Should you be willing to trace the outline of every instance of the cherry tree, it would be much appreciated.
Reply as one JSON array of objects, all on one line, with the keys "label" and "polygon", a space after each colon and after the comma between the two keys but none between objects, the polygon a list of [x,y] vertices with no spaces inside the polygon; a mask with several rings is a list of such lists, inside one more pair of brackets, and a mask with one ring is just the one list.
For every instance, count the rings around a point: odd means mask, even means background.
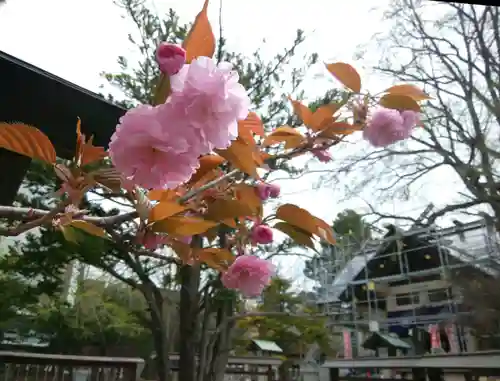
[{"label": "cherry tree", "polygon": [[[229,63],[213,60],[216,42],[206,13],[210,1],[206,0],[182,46],[163,42],[158,46],[156,59],[162,73],[152,102],[131,108],[119,121],[108,148],[94,146],[81,131],[85,121],[77,120],[76,135],[77,145],[74,160],[62,162],[56,158],[54,146],[38,128],[20,123],[0,123],[0,147],[48,163],[62,182],[58,203],[49,210],[0,205],[0,218],[7,219],[7,224],[0,228],[0,235],[15,236],[42,226],[60,231],[68,241],[76,245],[88,245],[87,260],[144,294],[151,314],[151,330],[155,341],[158,380],[169,380],[168,333],[164,324],[166,299],[146,272],[148,266],[175,266],[180,280],[179,328],[180,342],[179,379],[186,381],[221,380],[226,367],[235,322],[250,315],[238,306],[239,295],[245,298],[258,297],[270,283],[276,267],[270,262],[252,254],[255,247],[273,242],[275,230],[283,232],[300,245],[314,249],[316,241],[336,244],[330,225],[297,205],[283,204],[270,214],[264,214],[263,202],[279,196],[279,187],[264,183],[263,178],[279,163],[304,155],[313,155],[323,163],[332,159],[334,150],[360,132],[374,146],[382,147],[408,138],[419,121],[420,102],[430,98],[424,92],[409,84],[394,86],[375,96],[362,89],[362,79],[352,66],[343,62],[329,63],[324,66],[346,89],[347,95],[343,100],[311,108],[290,97],[290,103],[296,115],[303,123],[299,126],[280,126],[267,133],[258,114],[250,109],[251,103],[246,90]],[[103,193],[118,194],[129,201],[134,208],[109,216],[99,216],[84,208],[84,196],[97,188]],[[218,325],[210,327],[205,318],[215,311]],[[125,263],[134,275],[123,272],[110,263]],[[90,245],[81,237],[94,238]]]}]

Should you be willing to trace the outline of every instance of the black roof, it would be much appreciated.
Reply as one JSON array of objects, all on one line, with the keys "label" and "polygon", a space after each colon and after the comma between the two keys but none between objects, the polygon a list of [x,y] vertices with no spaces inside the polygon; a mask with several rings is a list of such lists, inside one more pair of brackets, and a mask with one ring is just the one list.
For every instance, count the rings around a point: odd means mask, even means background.
[{"label": "black roof", "polygon": [[[0,50],[0,73],[2,90],[0,94],[0,122],[21,122],[35,126],[44,132],[52,141],[59,157],[68,158],[73,156],[76,140],[76,128],[77,116],[82,120],[82,130],[87,136],[94,135],[94,144],[106,147],[120,117],[127,111],[96,94],[8,54]],[[3,174],[0,178],[0,204],[10,204],[13,200],[30,162],[28,158],[0,149],[0,168],[3,168]]]},{"label": "black roof", "polygon": [[75,145],[75,132],[77,117],[82,118],[82,131],[89,136],[93,134],[96,145],[106,147],[120,117],[127,111],[96,94],[8,54],[0,50],[0,71],[2,90],[0,94],[0,121],[8,122],[19,121],[33,125],[40,129],[47,134],[55,146],[59,157],[70,157],[73,153],[73,149]]},{"label": "black roof", "polygon": [[[337,276],[342,279],[342,283],[335,287],[335,296],[331,301],[329,296],[324,302],[349,301],[352,297],[348,284],[353,285],[356,299],[365,300],[367,291],[361,289],[367,279],[374,280],[395,275],[401,277],[400,262],[397,257],[399,243],[405,246],[399,249],[406,253],[403,257],[406,272],[417,275],[420,271],[424,273],[428,270],[439,268],[444,256],[447,260],[447,264],[452,265],[468,263],[447,248],[439,247],[431,237],[412,229],[408,231],[401,231],[393,225],[387,225],[388,232],[384,236],[381,243],[376,247],[366,248],[351,259],[346,268],[352,267],[351,271],[346,272],[345,276]],[[470,266],[483,274],[488,275],[480,266]],[[376,299],[374,291],[370,291],[372,300]],[[356,267],[352,265],[356,261]]]}]

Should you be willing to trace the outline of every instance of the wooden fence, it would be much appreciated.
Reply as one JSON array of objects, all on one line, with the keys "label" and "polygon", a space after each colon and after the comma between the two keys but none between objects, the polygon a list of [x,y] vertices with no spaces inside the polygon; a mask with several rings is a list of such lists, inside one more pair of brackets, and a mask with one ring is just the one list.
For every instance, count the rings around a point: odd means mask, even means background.
[{"label": "wooden fence", "polygon": [[386,381],[395,381],[403,379],[418,381],[477,381],[485,379],[500,381],[500,351],[487,351],[482,352],[401,357],[344,359],[327,361],[322,366],[329,369],[329,381],[338,381],[342,380],[355,381],[373,380],[375,378],[382,378]]},{"label": "wooden fence", "polygon": [[137,381],[144,365],[144,360],[137,358],[121,358],[77,356],[0,351],[0,380],[11,381],[127,381]]},{"label": "wooden fence", "polygon": [[[137,381],[143,378],[149,380],[155,380],[155,372],[151,368],[148,373],[143,359],[138,358],[78,356],[6,351],[0,351],[0,381]],[[277,369],[281,363],[280,359],[269,357],[262,357],[245,356],[241,357],[229,357],[225,380],[230,381],[250,380],[255,381],[276,381],[277,375]],[[177,379],[179,354],[170,354],[173,381]]]}]

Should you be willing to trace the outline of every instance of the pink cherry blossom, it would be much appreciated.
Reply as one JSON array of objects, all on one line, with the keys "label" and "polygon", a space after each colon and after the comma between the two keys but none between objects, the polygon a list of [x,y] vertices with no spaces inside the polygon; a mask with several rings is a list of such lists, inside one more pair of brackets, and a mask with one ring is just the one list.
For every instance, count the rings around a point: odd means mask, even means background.
[{"label": "pink cherry blossom", "polygon": [[186,52],[181,46],[174,44],[163,42],[158,47],[156,53],[156,59],[159,65],[160,71],[170,76],[177,74],[182,67],[185,63],[186,59]]},{"label": "pink cherry blossom", "polygon": [[242,255],[237,257],[230,267],[222,276],[222,283],[226,288],[237,289],[246,297],[255,297],[261,294],[264,288],[269,284],[276,269],[274,265],[270,262],[251,255]]},{"label": "pink cherry blossom", "polygon": [[269,198],[276,198],[279,196],[280,192],[280,186],[277,184],[272,184],[261,183],[257,184],[256,189],[258,195],[260,199],[264,201],[268,199]]},{"label": "pink cherry blossom", "polygon": [[207,57],[199,57],[190,64],[184,65],[177,75],[171,77],[172,94],[168,101],[174,105],[175,109],[184,112],[182,118],[195,133],[197,141],[191,143],[202,148],[200,154],[208,153],[214,149],[226,149],[238,135],[238,121],[244,119],[248,116],[250,105],[250,100],[243,86],[238,83],[239,77],[228,62],[217,65],[215,61]]},{"label": "pink cherry blossom", "polygon": [[251,239],[254,244],[268,244],[272,242],[273,240],[273,232],[271,228],[269,226],[260,224],[254,226],[251,231]]},{"label": "pink cherry blossom", "polygon": [[410,110],[406,110],[400,113],[403,119],[403,126],[408,129],[412,130],[416,125],[420,123],[420,113]]},{"label": "pink cherry blossom", "polygon": [[405,111],[401,112],[397,110],[380,107],[373,111],[363,132],[363,137],[375,147],[384,147],[405,139],[410,138],[412,130],[418,120],[418,115],[411,111]]},{"label": "pink cherry blossom", "polygon": [[[168,103],[157,107],[146,105],[141,105],[130,110],[122,117],[109,145],[109,152],[113,165],[123,176],[136,184],[146,188],[174,188],[189,179],[198,166],[198,152],[194,151],[191,144],[194,135],[189,135],[190,131],[180,120],[176,119],[175,111]],[[166,120],[160,121],[158,117],[160,110],[163,110],[163,115],[174,115]]]},{"label": "pink cherry blossom", "polygon": [[327,151],[323,149],[314,149],[310,152],[321,162],[326,163],[332,160],[331,154]]}]

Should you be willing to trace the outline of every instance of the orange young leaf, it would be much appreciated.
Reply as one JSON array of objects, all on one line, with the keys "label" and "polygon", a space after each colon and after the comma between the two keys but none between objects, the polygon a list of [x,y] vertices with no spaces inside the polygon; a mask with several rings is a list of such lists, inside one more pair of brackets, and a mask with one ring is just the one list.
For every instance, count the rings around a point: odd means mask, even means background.
[{"label": "orange young leaf", "polygon": [[205,216],[208,219],[215,221],[222,221],[228,219],[233,219],[239,217],[244,217],[249,216],[255,213],[255,210],[245,203],[241,201],[236,200],[224,199],[217,199],[208,205],[208,210]]},{"label": "orange young leaf", "polygon": [[304,136],[298,130],[289,126],[285,125],[280,127],[279,127],[272,131],[268,136]]},{"label": "orange young leaf", "polygon": [[354,67],[346,63],[338,62],[339,63],[326,64],[326,67],[329,72],[346,87],[355,92],[355,93],[359,93],[361,89],[361,80],[360,76]]},{"label": "orange young leaf", "polygon": [[160,190],[155,190],[155,189],[148,192],[147,197],[149,200],[158,201],[170,201],[176,198],[178,195],[176,191],[172,189]]},{"label": "orange young leaf", "polygon": [[189,181],[190,184],[194,184],[202,178],[211,171],[215,169],[227,160],[222,157],[218,155],[210,154],[203,156],[198,160],[200,165],[196,172],[192,176]]},{"label": "orange young leaf", "polygon": [[235,260],[235,256],[227,249],[215,248],[208,248],[204,249],[196,250],[195,255],[198,259],[206,264],[210,267],[219,270],[224,270],[228,268],[231,263]]},{"label": "orange young leaf", "polygon": [[361,130],[362,126],[354,125],[344,122],[334,122],[328,126],[322,131],[319,133],[319,137],[331,138],[335,138],[339,135],[348,135]]},{"label": "orange young leaf", "polygon": [[262,208],[262,201],[258,195],[254,186],[246,185],[248,184],[240,184],[234,185],[234,189],[236,194],[236,198],[241,202],[246,203],[250,207],[252,211],[258,213],[256,214],[261,214]]},{"label": "orange young leaf", "polygon": [[215,150],[219,155],[226,159],[235,167],[255,178],[260,179],[257,173],[257,166],[253,157],[254,149],[248,145],[242,140],[239,138],[233,142],[230,147],[224,150]]},{"label": "orange young leaf", "polygon": [[265,135],[263,123],[255,112],[250,112],[246,119],[238,122],[238,133],[241,138],[246,141],[254,141],[253,134],[263,137]]},{"label": "orange young leaf", "polygon": [[306,140],[306,138],[302,136],[294,136],[290,135],[286,136],[282,135],[277,135],[275,136],[268,136],[264,142],[263,141],[263,146],[265,147],[270,146],[276,144],[278,144],[290,142],[286,148],[299,146],[299,141],[300,143]]},{"label": "orange young leaf", "polygon": [[161,200],[158,204],[153,207],[149,214],[148,220],[151,222],[160,221],[186,210],[186,207],[172,200]]},{"label": "orange young leaf", "polygon": [[412,97],[404,95],[395,94],[387,93],[380,99],[379,103],[384,107],[392,109],[405,110],[410,110],[420,112],[421,110],[419,105]]},{"label": "orange young leaf", "polygon": [[229,227],[236,229],[238,225],[237,226],[236,220],[231,218],[229,218],[221,220],[222,223]]},{"label": "orange young leaf", "polygon": [[384,91],[386,93],[401,95],[407,96],[417,101],[433,99],[423,91],[417,87],[413,85],[409,84],[402,84],[400,85],[396,85],[391,87]]},{"label": "orange young leaf", "polygon": [[325,221],[317,217],[314,217],[316,221],[317,227],[317,231],[316,235],[325,241],[333,245],[336,244],[336,240],[333,231],[332,227],[328,225]]},{"label": "orange young leaf", "polygon": [[104,229],[97,226],[91,223],[87,222],[83,220],[72,220],[67,226],[69,226],[82,230],[91,235],[97,236],[103,238],[107,238],[107,235]]},{"label": "orange young leaf", "polygon": [[208,17],[207,13],[209,2],[209,0],[205,0],[202,10],[198,14],[192,27],[184,41],[182,46],[186,51],[186,63],[190,63],[194,59],[201,56],[212,57],[215,51],[215,38]]},{"label": "orange young leaf", "polygon": [[202,234],[212,227],[216,226],[218,224],[217,222],[205,220],[197,217],[176,216],[160,221],[153,224],[153,230],[156,232],[162,232],[174,235],[175,236],[190,236],[198,234]]},{"label": "orange young leaf", "polygon": [[305,141],[306,141],[305,137],[299,136],[294,136],[286,138],[284,148],[287,149],[293,149],[298,147]]},{"label": "orange young leaf", "polygon": [[169,242],[169,246],[171,247],[181,260],[184,263],[190,263],[192,258],[191,253],[192,251],[190,245],[183,242],[177,241],[171,241],[173,242]]},{"label": "orange young leaf", "polygon": [[258,166],[263,166],[265,163],[262,156],[261,152],[259,151],[257,147],[253,153],[253,158],[255,162]]},{"label": "orange young leaf", "polygon": [[316,110],[312,116],[311,123],[307,126],[314,131],[318,131],[322,129],[327,125],[333,121],[333,115],[337,112],[340,107],[336,104],[328,104],[320,107]]},{"label": "orange young leaf", "polygon": [[55,149],[47,136],[43,132],[36,128],[22,123],[0,123],[0,147],[34,159],[38,159],[53,164],[56,162],[56,154]]},{"label": "orange young leaf", "polygon": [[311,110],[306,106],[299,101],[294,100],[289,97],[289,99],[292,103],[294,113],[301,119],[303,123],[307,126],[311,125],[312,121],[313,114]]},{"label": "orange young leaf", "polygon": [[298,130],[286,125],[277,128],[268,135],[264,140],[262,144],[264,146],[268,146],[274,144],[288,141],[291,138],[295,138],[296,141],[298,137],[305,141],[305,137]]},{"label": "orange young leaf", "polygon": [[289,224],[285,222],[277,222],[273,227],[278,230],[286,234],[296,242],[297,244],[305,246],[310,248],[315,249],[311,234],[295,226]]},{"label": "orange young leaf", "polygon": [[93,145],[93,136],[87,141],[85,135],[81,131],[81,121],[78,117],[76,131],[77,137],[76,154],[76,158],[77,162],[80,166],[84,166],[101,160],[108,156],[104,148],[105,147],[98,147]]},{"label": "orange young leaf", "polygon": [[[196,178],[196,182],[192,183],[188,183],[192,188],[192,189],[203,186],[204,185],[219,178],[220,178],[223,173],[222,171],[216,168],[210,171],[197,180]],[[206,190],[203,194],[210,193],[213,188],[209,188],[211,189]]]},{"label": "orange young leaf", "polygon": [[104,148],[105,147],[94,146],[92,142],[93,140],[93,136],[84,144],[81,161],[81,165],[83,166],[94,163],[103,159],[107,157],[108,155]]},{"label": "orange young leaf", "polygon": [[276,217],[282,220],[311,234],[316,234],[317,230],[317,224],[314,216],[304,209],[292,204],[284,204],[277,209],[276,213]]}]

